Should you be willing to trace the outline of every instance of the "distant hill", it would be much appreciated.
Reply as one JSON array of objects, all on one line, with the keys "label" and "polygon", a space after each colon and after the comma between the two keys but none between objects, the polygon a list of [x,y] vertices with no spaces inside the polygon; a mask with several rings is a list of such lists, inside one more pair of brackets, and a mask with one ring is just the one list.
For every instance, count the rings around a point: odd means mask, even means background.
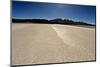
[{"label": "distant hill", "polygon": [[48,24],[58,24],[71,25],[85,25],[94,26],[96,25],[86,23],[86,22],[79,21],[75,21],[67,19],[66,19],[57,18],[52,20],[42,19],[12,19],[12,23],[38,23],[45,24],[43,23]]}]

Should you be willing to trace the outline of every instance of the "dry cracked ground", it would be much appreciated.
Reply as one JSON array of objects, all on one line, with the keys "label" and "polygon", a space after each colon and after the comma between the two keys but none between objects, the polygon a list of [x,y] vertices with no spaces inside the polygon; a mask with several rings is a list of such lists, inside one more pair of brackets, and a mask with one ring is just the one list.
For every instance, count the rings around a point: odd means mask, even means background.
[{"label": "dry cracked ground", "polygon": [[32,24],[12,23],[12,65],[19,65],[36,64],[54,63],[68,62],[85,61],[91,61],[95,60],[95,28],[91,28],[87,27],[66,25],[54,24]]}]

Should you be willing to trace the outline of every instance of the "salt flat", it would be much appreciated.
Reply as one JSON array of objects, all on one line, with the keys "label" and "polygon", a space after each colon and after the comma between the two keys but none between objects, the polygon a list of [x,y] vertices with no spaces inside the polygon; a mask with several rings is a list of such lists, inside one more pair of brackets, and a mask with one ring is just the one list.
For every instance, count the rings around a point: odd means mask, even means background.
[{"label": "salt flat", "polygon": [[95,60],[95,28],[83,27],[67,25],[53,24],[28,24],[16,23],[12,23],[12,65],[19,65],[36,64],[54,63],[67,62],[84,61],[88,61]]}]

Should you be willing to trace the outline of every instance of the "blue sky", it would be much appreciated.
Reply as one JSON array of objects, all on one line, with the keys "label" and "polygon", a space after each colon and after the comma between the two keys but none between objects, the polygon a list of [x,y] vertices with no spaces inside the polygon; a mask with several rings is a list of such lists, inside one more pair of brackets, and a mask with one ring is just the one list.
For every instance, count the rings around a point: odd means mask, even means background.
[{"label": "blue sky", "polygon": [[47,3],[32,2],[28,2],[22,1],[24,2],[20,1],[13,1],[12,4],[12,16],[13,18],[22,19],[47,19],[49,20],[57,18],[69,19],[77,21],[81,21],[86,22],[91,24],[95,24],[95,19],[96,21],[95,17],[96,11],[96,7],[94,6],[86,6],[86,5],[84,6],[80,5],[82,6],[76,5],[58,4],[51,3],[53,4]]}]

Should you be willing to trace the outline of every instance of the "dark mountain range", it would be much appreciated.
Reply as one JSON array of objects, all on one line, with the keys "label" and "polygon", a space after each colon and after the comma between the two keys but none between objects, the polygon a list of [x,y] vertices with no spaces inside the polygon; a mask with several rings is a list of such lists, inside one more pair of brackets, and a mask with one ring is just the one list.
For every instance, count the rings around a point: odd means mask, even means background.
[{"label": "dark mountain range", "polygon": [[51,20],[43,19],[12,19],[12,23],[38,23],[45,24],[43,23],[48,24],[59,24],[72,25],[85,25],[94,26],[96,25],[86,23],[86,22],[79,21],[75,21],[67,19],[64,19],[59,18]]}]

